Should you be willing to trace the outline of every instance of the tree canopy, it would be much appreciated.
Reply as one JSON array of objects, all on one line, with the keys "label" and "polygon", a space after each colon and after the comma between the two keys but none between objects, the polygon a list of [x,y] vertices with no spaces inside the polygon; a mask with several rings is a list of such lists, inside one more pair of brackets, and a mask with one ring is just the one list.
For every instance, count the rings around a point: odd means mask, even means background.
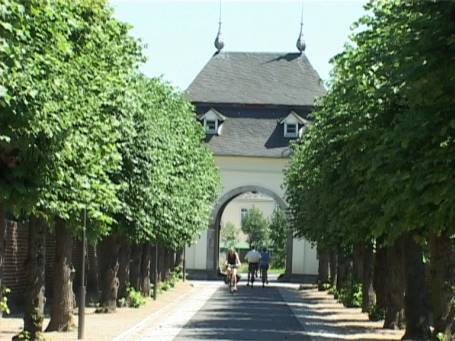
[{"label": "tree canopy", "polygon": [[243,219],[241,226],[243,232],[248,235],[248,242],[249,244],[259,248],[268,244],[268,223],[261,210],[255,207],[249,209]]},{"label": "tree canopy", "polygon": [[351,246],[357,242],[365,242],[376,239],[390,244],[404,235],[423,243],[435,235],[453,235],[455,212],[455,117],[453,111],[455,103],[455,55],[454,24],[455,6],[453,2],[437,1],[410,2],[406,1],[376,1],[365,6],[369,13],[354,25],[355,31],[343,52],[332,59],[333,69],[327,94],[318,101],[313,117],[313,123],[304,136],[295,146],[290,166],[286,174],[286,192],[296,232],[323,247]]}]

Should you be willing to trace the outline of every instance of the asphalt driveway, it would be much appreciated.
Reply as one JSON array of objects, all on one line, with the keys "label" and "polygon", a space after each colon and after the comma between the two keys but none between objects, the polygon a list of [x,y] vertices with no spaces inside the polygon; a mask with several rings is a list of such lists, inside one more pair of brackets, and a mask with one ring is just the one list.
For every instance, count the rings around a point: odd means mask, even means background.
[{"label": "asphalt driveway", "polygon": [[303,335],[303,328],[281,296],[276,287],[261,288],[260,286],[252,288],[240,285],[238,293],[230,294],[226,287],[219,288],[213,295],[180,331],[175,340],[294,340],[310,340],[309,336]]}]

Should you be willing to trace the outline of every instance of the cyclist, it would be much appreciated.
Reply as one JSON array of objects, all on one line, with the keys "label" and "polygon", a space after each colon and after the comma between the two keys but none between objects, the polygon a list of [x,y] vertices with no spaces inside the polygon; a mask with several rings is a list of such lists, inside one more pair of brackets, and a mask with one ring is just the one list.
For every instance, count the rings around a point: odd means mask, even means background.
[{"label": "cyclist", "polygon": [[246,254],[245,259],[247,260],[248,264],[248,274],[247,285],[248,287],[251,280],[251,286],[253,286],[254,278],[256,272],[257,272],[259,265],[259,263],[261,256],[259,252],[257,252],[254,246],[252,246],[250,251]]},{"label": "cyclist", "polygon": [[230,248],[227,253],[225,265],[226,265],[227,276],[228,284],[232,279],[233,283],[233,291],[237,291],[237,268],[240,267],[241,263],[240,262],[238,253],[232,248]]},{"label": "cyclist", "polygon": [[266,282],[268,285],[268,279],[267,272],[269,268],[269,261],[270,257],[269,252],[268,252],[266,247],[263,247],[262,251],[260,254],[261,258],[260,259],[259,267],[260,267],[262,281],[263,287],[264,288]]}]

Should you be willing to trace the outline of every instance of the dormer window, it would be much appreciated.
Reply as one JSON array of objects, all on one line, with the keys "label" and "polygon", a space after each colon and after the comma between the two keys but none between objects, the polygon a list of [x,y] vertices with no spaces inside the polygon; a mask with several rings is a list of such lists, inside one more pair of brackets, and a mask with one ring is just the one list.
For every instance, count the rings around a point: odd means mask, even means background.
[{"label": "dormer window", "polygon": [[284,136],[287,137],[298,137],[298,124],[296,123],[285,123],[284,128]]},{"label": "dormer window", "polygon": [[204,114],[200,116],[199,115],[199,120],[203,121],[203,124],[207,134],[212,135],[220,135],[222,130],[223,122],[227,119],[223,115],[216,110],[212,108],[209,110]]},{"label": "dormer window", "polygon": [[296,113],[293,111],[291,111],[286,118],[285,118],[279,123],[283,124],[283,131],[284,137],[291,138],[295,138],[300,136],[305,126],[308,126],[309,122],[301,117]]},{"label": "dormer window", "polygon": [[205,120],[204,118],[204,125],[207,133],[210,134],[217,134],[218,128],[218,121],[216,120],[210,120],[206,118]]}]

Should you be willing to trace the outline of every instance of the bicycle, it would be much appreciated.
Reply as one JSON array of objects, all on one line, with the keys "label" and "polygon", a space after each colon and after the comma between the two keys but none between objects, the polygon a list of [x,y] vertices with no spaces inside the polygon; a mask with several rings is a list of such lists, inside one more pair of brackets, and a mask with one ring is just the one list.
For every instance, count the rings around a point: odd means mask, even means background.
[{"label": "bicycle", "polygon": [[230,293],[232,293],[237,290],[236,289],[235,281],[237,280],[236,276],[233,276],[233,267],[229,265],[227,267],[227,278],[226,280],[228,285],[228,289]]},{"label": "bicycle", "polygon": [[249,267],[248,272],[248,277],[250,283],[251,281],[251,287],[253,287],[255,279],[255,276],[257,268],[257,263],[249,263],[248,266]]},{"label": "bicycle", "polygon": [[268,265],[263,265],[265,266],[261,266],[261,272],[262,286],[264,289],[266,282],[268,285]]}]

